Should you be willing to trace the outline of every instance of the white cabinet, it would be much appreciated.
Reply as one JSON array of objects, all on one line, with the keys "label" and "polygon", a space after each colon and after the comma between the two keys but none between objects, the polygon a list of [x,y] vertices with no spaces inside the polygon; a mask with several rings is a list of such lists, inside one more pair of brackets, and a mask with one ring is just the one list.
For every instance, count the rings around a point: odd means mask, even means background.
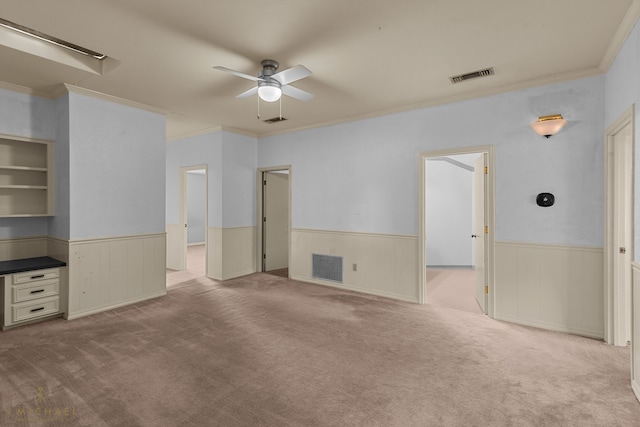
[{"label": "white cabinet", "polygon": [[0,134],[0,217],[54,216],[54,146],[52,141],[33,139]]},{"label": "white cabinet", "polygon": [[60,268],[49,268],[47,269],[26,271],[0,277],[4,284],[2,299],[3,323],[3,329],[23,323],[61,314],[60,305]]}]

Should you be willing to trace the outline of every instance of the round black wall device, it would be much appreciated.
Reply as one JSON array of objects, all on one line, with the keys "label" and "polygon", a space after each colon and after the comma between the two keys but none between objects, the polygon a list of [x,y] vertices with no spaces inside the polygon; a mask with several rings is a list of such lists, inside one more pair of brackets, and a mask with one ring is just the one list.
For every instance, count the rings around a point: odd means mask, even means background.
[{"label": "round black wall device", "polygon": [[553,205],[555,201],[555,198],[553,194],[549,193],[541,193],[537,195],[536,202],[538,206],[545,207],[549,207]]}]

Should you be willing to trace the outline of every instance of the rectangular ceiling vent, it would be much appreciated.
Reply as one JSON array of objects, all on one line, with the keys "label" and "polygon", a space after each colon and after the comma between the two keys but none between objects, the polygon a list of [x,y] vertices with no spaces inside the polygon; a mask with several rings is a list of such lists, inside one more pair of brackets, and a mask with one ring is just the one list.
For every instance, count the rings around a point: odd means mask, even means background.
[{"label": "rectangular ceiling vent", "polygon": [[469,80],[478,78],[491,76],[495,74],[493,67],[491,67],[482,70],[450,77],[450,81],[454,84],[463,82]]},{"label": "rectangular ceiling vent", "polygon": [[271,124],[287,120],[285,117],[280,116],[264,120],[265,123]]}]

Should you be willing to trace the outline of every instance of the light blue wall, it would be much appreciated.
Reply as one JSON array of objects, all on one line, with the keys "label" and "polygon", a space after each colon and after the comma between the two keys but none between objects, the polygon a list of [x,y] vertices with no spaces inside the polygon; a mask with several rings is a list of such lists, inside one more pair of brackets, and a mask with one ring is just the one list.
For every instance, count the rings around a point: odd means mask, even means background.
[{"label": "light blue wall", "polygon": [[223,192],[222,203],[224,228],[254,226],[256,222],[256,180],[257,158],[257,140],[254,138],[229,132],[223,132],[222,157],[222,168]]},{"label": "light blue wall", "polygon": [[[55,101],[0,89],[0,134],[51,140],[56,140],[55,113]],[[47,235],[47,218],[40,217],[36,218],[0,218],[0,238],[15,238]]]},{"label": "light blue wall", "polygon": [[162,115],[73,93],[69,93],[70,212],[70,238],[75,239],[160,233],[165,231],[165,119]]},{"label": "light blue wall", "polygon": [[[292,164],[292,227],[304,228],[414,235],[418,234],[418,153],[447,148],[494,145],[496,156],[496,240],[603,247],[603,186],[604,76],[597,76],[578,80],[375,118],[263,138],[258,143],[259,167]],[[571,123],[549,141],[537,135],[528,127],[539,115],[561,113]],[[536,205],[535,197],[541,190],[556,194],[556,206],[544,210]]]},{"label": "light blue wall", "polygon": [[214,132],[167,143],[166,179],[167,193],[167,224],[179,224],[179,167],[203,165],[208,165],[208,227],[222,228],[255,226],[256,210],[255,211],[256,197],[257,139],[225,131]]},{"label": "light blue wall", "polygon": [[635,118],[634,199],[634,227],[635,231],[634,244],[634,261],[640,261],[640,130],[640,26],[637,22],[634,28],[628,37],[606,75],[606,84],[605,123],[607,127],[614,123],[625,111],[635,104]]},{"label": "light blue wall", "polygon": [[64,239],[70,239],[70,224],[71,220],[70,213],[70,142],[69,137],[70,125],[69,94],[67,93],[57,99],[55,108],[56,116],[55,176],[55,182],[56,186],[55,197],[55,216],[49,219],[48,228],[48,233],[53,237]]},{"label": "light blue wall", "polygon": [[179,224],[179,168],[184,167],[206,165],[208,170],[208,227],[222,227],[222,132],[215,132],[166,143],[167,154],[166,161],[166,187],[167,191],[166,220],[168,224]]}]

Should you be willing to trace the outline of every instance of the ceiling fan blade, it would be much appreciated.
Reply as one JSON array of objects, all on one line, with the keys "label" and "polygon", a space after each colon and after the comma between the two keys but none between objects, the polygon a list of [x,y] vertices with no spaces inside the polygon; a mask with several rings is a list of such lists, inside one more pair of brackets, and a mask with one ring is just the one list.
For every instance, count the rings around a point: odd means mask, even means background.
[{"label": "ceiling fan blade", "polygon": [[282,93],[286,95],[304,102],[306,102],[313,99],[314,95],[310,93],[291,86],[281,86]]},{"label": "ceiling fan blade", "polygon": [[236,96],[236,98],[243,98],[251,96],[257,94],[258,90],[258,87],[256,86]]},{"label": "ceiling fan blade", "polygon": [[302,65],[297,65],[290,68],[279,72],[272,75],[271,77],[276,80],[282,85],[286,85],[294,82],[303,78],[307,77],[313,73],[308,69]]},{"label": "ceiling fan blade", "polygon": [[263,81],[264,79],[246,74],[221,66],[215,66],[212,68],[222,71],[230,73],[240,77],[254,81]]}]

